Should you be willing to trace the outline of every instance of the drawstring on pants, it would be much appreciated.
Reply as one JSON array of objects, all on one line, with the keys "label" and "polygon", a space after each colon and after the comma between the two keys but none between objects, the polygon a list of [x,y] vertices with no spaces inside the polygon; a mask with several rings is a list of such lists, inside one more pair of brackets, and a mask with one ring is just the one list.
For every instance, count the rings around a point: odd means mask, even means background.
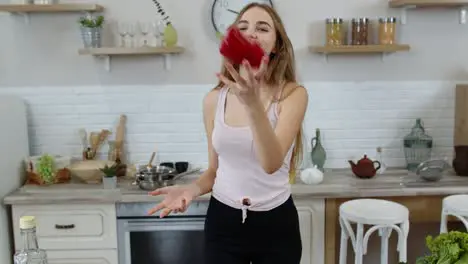
[{"label": "drawstring on pants", "polygon": [[242,223],[245,223],[245,221],[247,217],[247,211],[251,204],[250,199],[248,198],[243,198],[241,202],[242,204],[241,208],[242,214]]}]

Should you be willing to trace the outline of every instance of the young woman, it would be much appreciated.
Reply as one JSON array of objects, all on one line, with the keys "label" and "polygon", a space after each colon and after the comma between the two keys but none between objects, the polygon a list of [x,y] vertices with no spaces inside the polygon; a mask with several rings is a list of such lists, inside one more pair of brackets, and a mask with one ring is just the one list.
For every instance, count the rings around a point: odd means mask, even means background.
[{"label": "young woman", "polygon": [[175,186],[158,189],[149,194],[154,195],[165,195],[163,200],[148,213],[153,214],[161,210],[160,216],[185,211],[192,200],[199,196],[212,192],[205,224],[207,264],[300,264],[302,249],[297,211],[291,196],[289,179],[295,176],[295,170],[302,152],[302,132],[301,128],[308,102],[308,95],[306,89],[296,83],[295,63],[293,49],[280,18],[274,10],[266,5],[253,3],[246,6],[240,13],[234,23],[246,37],[259,43],[267,55],[259,69],[254,69],[246,62],[239,66],[225,62],[221,72],[217,75],[220,81],[216,87],[206,95],[203,106],[204,120],[208,141],[209,167],[194,183],[184,186]]}]

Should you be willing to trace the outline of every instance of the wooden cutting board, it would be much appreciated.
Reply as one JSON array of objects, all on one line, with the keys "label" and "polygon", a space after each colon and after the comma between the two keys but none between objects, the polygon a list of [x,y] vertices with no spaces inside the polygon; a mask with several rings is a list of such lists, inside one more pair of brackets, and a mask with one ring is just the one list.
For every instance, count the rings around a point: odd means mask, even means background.
[{"label": "wooden cutting board", "polygon": [[455,111],[454,120],[455,118],[454,127],[454,146],[463,145],[468,145],[468,84],[457,84],[455,91]]}]

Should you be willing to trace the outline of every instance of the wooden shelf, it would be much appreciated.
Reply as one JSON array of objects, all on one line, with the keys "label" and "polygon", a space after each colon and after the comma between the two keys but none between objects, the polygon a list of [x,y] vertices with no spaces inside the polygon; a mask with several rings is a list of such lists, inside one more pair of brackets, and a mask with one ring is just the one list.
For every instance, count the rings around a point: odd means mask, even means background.
[{"label": "wooden shelf", "polygon": [[408,7],[459,7],[468,5],[468,1],[466,0],[390,0],[389,3],[389,7],[395,8]]},{"label": "wooden shelf", "polygon": [[466,16],[468,4],[468,0],[389,0],[388,5],[392,8],[402,8],[400,20],[401,24],[406,24],[407,16],[406,14],[408,9],[423,8],[433,8],[437,7],[440,8],[459,8],[459,24],[466,24],[467,20]]},{"label": "wooden shelf", "polygon": [[313,46],[309,48],[311,52],[327,54],[354,54],[359,53],[363,54],[368,53],[389,53],[403,51],[407,51],[411,49],[409,45],[396,44],[394,45],[354,45],[332,46]]},{"label": "wooden shelf", "polygon": [[139,47],[135,48],[117,47],[104,47],[100,48],[80,49],[79,52],[80,55],[92,55],[99,56],[132,55],[149,55],[153,54],[156,55],[160,54],[164,55],[169,54],[175,54],[184,52],[184,48],[176,46],[177,47]]},{"label": "wooden shelf", "polygon": [[170,57],[171,55],[183,53],[186,50],[182,47],[177,46],[173,47],[139,47],[135,48],[125,47],[111,47],[91,48],[79,49],[79,55],[90,55],[101,58],[105,58],[105,69],[110,72],[110,56],[127,56],[150,55],[163,55],[165,58],[165,66],[166,70],[170,70]]},{"label": "wooden shelf", "polygon": [[49,13],[72,12],[99,12],[104,10],[103,6],[95,4],[53,4],[49,5],[37,4],[2,4],[0,7],[0,12],[21,13]]}]

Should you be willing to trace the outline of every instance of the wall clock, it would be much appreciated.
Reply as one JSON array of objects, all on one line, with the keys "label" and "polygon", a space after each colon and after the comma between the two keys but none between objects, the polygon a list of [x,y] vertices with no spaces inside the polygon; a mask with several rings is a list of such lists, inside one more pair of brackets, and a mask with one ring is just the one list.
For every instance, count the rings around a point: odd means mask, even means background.
[{"label": "wall clock", "polygon": [[252,2],[256,2],[260,3],[267,4],[273,7],[272,0],[213,0],[212,10],[211,11],[211,15],[212,23],[218,37],[222,37],[225,33],[228,27],[232,24],[242,8],[246,5]]}]

